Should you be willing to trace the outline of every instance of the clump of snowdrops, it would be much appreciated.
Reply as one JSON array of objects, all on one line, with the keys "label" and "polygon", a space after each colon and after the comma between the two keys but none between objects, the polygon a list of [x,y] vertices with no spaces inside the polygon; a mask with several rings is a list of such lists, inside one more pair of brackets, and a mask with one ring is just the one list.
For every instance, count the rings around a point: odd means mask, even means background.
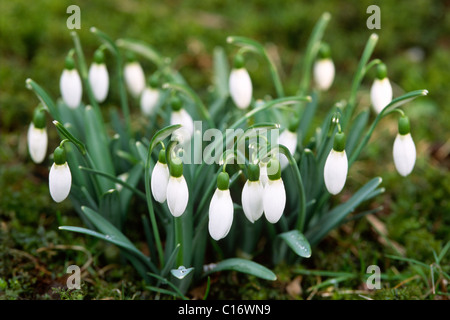
[{"label": "clump of snowdrops", "polygon": [[[117,245],[122,253],[148,283],[149,290],[185,298],[185,293],[192,283],[214,272],[232,270],[248,273],[267,280],[276,280],[276,275],[268,268],[283,260],[292,261],[312,256],[312,248],[333,229],[339,226],[359,204],[375,197],[384,191],[379,177],[361,182],[361,186],[348,200],[333,207],[333,197],[342,192],[352,165],[367,144],[377,124],[387,115],[398,116],[398,133],[393,144],[393,161],[399,173],[405,177],[413,171],[416,155],[409,119],[400,106],[413,99],[427,94],[426,90],[413,91],[394,99],[386,65],[378,59],[369,60],[379,37],[375,34],[370,36],[360,58],[348,99],[326,107],[328,111],[318,128],[309,128],[319,104],[319,97],[333,85],[335,69],[330,48],[322,38],[331,14],[324,13],[312,31],[303,56],[301,80],[298,90],[294,95],[286,95],[276,67],[263,45],[251,39],[231,36],[226,39],[228,45],[236,49],[234,56],[229,58],[220,46],[214,52],[214,82],[206,97],[200,97],[183,76],[171,67],[171,61],[146,43],[132,39],[113,39],[95,27],[90,29],[100,42],[89,66],[76,33],[72,32],[74,47],[68,52],[60,79],[60,97],[56,101],[36,82],[28,78],[25,85],[35,92],[40,102],[34,113],[28,134],[29,153],[34,162],[43,163],[48,152],[47,116],[51,117],[61,139],[59,146],[51,153],[51,165],[48,184],[51,197],[58,203],[69,198],[86,227],[60,226],[61,230],[92,236]],[[261,55],[267,63],[276,96],[262,98],[253,96],[252,77],[246,67],[246,57],[253,54]],[[370,92],[371,106],[363,106],[358,114],[356,95],[365,76],[372,67],[377,69]],[[146,255],[126,236],[131,233],[143,234],[150,254]],[[131,217],[141,219],[142,230],[128,230],[126,221]],[[133,114],[138,114],[145,130],[132,125]],[[155,68],[143,71],[141,59],[149,60]],[[132,204],[141,201],[148,210],[137,212]],[[265,265],[251,261],[256,256],[264,256]],[[120,101],[111,101],[111,91],[116,91]],[[106,102],[121,108],[102,108]],[[109,75],[112,69],[116,74],[114,78]]]}]

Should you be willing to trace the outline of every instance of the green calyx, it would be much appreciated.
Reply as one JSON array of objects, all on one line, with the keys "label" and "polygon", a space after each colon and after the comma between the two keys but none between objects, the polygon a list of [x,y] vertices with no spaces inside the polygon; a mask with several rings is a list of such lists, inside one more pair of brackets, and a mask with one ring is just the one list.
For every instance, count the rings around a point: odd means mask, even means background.
[{"label": "green calyx", "polygon": [[387,68],[385,64],[383,63],[381,63],[377,65],[376,70],[376,75],[377,79],[381,80],[387,77]]},{"label": "green calyx", "polygon": [[333,149],[336,151],[340,152],[344,151],[345,147],[346,139],[345,135],[343,132],[339,132],[335,134],[333,145]]},{"label": "green calyx", "polygon": [[68,54],[66,57],[65,62],[65,69],[68,70],[73,70],[75,67],[75,62],[73,57],[72,54]]},{"label": "green calyx", "polygon": [[62,165],[66,163],[66,152],[63,146],[58,146],[55,150],[53,155],[54,161],[56,165]]},{"label": "green calyx", "polygon": [[297,129],[299,125],[299,118],[296,116],[294,115],[290,118],[289,123],[288,130],[294,133],[297,132]]},{"label": "green calyx", "polygon": [[220,190],[228,190],[229,188],[229,176],[227,172],[222,172],[218,175],[217,180],[217,188]]},{"label": "green calyx", "polygon": [[331,53],[330,46],[326,43],[321,43],[321,45],[319,49],[318,56],[321,59],[327,59],[331,57]]},{"label": "green calyx", "polygon": [[410,122],[408,117],[406,116],[401,116],[399,119],[398,124],[398,128],[399,134],[404,135],[409,134],[410,132]]},{"label": "green calyx", "polygon": [[170,169],[169,167],[170,175],[173,177],[178,178],[182,176],[183,174],[183,164],[181,159],[177,157],[170,159]]},{"label": "green calyx", "polygon": [[281,167],[280,162],[276,159],[272,159],[268,162],[267,167],[268,178],[273,181],[281,178]]},{"label": "green calyx", "polygon": [[177,111],[181,110],[182,106],[182,102],[180,98],[176,96],[172,96],[174,97],[171,97],[170,103],[173,111]]},{"label": "green calyx", "polygon": [[126,61],[129,63],[138,61],[137,60],[137,59],[134,53],[130,51],[129,50],[126,54]]},{"label": "green calyx", "polygon": [[103,50],[99,49],[97,49],[94,53],[94,62],[97,64],[103,64],[105,59]]},{"label": "green calyx", "polygon": [[41,129],[45,128],[46,124],[45,112],[41,107],[37,107],[34,111],[33,118],[33,123],[35,128]]},{"label": "green calyx", "polygon": [[158,160],[160,163],[164,164],[168,163],[166,161],[166,151],[165,149],[161,149],[158,156]]},{"label": "green calyx", "polygon": [[244,67],[245,62],[244,58],[242,54],[236,54],[234,58],[234,60],[233,65],[235,69],[240,69]]},{"label": "green calyx", "polygon": [[251,164],[249,164],[248,169],[248,180],[251,181],[259,181],[260,177],[260,169],[259,165]]},{"label": "green calyx", "polygon": [[159,80],[157,75],[153,74],[155,75],[150,76],[148,79],[148,83],[151,88],[158,88],[159,84]]}]

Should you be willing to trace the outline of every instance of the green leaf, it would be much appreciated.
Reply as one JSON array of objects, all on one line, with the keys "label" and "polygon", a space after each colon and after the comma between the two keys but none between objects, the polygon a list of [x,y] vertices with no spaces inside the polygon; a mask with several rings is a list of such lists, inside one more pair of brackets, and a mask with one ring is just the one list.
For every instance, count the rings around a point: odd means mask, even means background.
[{"label": "green leaf", "polygon": [[315,245],[333,229],[339,226],[349,213],[351,212],[373,192],[383,180],[378,176],[370,181],[356,192],[350,199],[334,208],[326,213],[311,227],[308,230],[305,234],[311,245]]},{"label": "green leaf", "polygon": [[306,202],[308,203],[316,198],[317,192],[319,189],[320,183],[318,183],[318,171],[316,159],[313,153],[310,149],[304,149],[301,159],[300,164],[300,172],[305,190],[305,194]]},{"label": "green leaf", "polygon": [[214,79],[214,85],[216,89],[217,95],[222,98],[227,98],[229,94],[228,89],[229,66],[225,52],[222,47],[214,47],[213,57]]},{"label": "green leaf", "polygon": [[47,108],[49,112],[55,120],[60,120],[60,116],[57,108],[56,105],[53,100],[47,92],[39,85],[33,80],[29,78],[27,79],[26,80],[26,87],[34,92],[42,104],[47,107]]},{"label": "green leaf", "polygon": [[345,148],[347,155],[351,155],[357,143],[361,138],[363,134],[363,131],[368,121],[370,113],[370,110],[366,110],[362,112],[352,121],[352,125],[348,134],[347,135]]},{"label": "green leaf", "polygon": [[304,139],[306,138],[308,131],[309,127],[313,121],[313,118],[317,109],[318,103],[318,96],[316,92],[311,93],[311,101],[305,105],[298,128],[299,142],[305,141]]},{"label": "green leaf", "polygon": [[403,95],[399,97],[394,99],[380,112],[381,116],[382,116],[386,115],[390,113],[401,106],[417,98],[418,97],[425,96],[429,93],[428,92],[427,90],[416,90]]},{"label": "green leaf", "polygon": [[295,253],[301,257],[309,258],[311,255],[311,248],[309,243],[305,236],[297,230],[294,230],[283,233],[279,235],[288,245]]},{"label": "green leaf", "polygon": [[240,258],[230,258],[220,262],[216,265],[209,271],[205,274],[207,275],[214,272],[224,271],[228,270],[232,271],[236,271],[252,275],[267,280],[275,281],[277,278],[275,274],[270,270],[263,266],[255,262],[248,260]]},{"label": "green leaf", "polygon": [[86,148],[84,144],[79,140],[72,135],[61,123],[56,120],[54,120],[53,123],[62,136],[69,140],[71,142],[78,148],[82,155],[85,155],[86,153]]},{"label": "green leaf", "polygon": [[121,206],[119,192],[115,189],[110,189],[105,193],[101,196],[100,200],[99,211],[100,215],[113,224],[116,228],[121,229],[122,222],[121,215]]}]

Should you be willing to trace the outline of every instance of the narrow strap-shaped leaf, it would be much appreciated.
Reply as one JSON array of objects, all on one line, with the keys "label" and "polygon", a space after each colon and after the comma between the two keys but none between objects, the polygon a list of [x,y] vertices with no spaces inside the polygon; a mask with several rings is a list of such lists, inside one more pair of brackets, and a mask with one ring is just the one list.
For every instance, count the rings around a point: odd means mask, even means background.
[{"label": "narrow strap-shaped leaf", "polygon": [[367,183],[354,194],[350,199],[334,208],[326,213],[311,227],[307,229],[309,230],[304,234],[312,246],[316,244],[333,229],[340,225],[347,215],[351,212],[362,202],[378,187],[382,180],[380,177],[376,177]]},{"label": "narrow strap-shaped leaf", "polygon": [[214,87],[215,85],[217,95],[222,98],[227,98],[229,94],[228,89],[229,65],[226,57],[225,50],[221,47],[216,47],[213,52],[213,57]]},{"label": "narrow strap-shaped leaf", "polygon": [[366,111],[362,111],[352,122],[352,125],[346,139],[345,149],[347,154],[351,155],[358,141],[361,139],[362,135],[364,129],[367,124],[369,118],[370,112],[369,110],[364,110]]},{"label": "narrow strap-shaped leaf", "polygon": [[59,121],[60,120],[60,116],[57,108],[56,105],[53,100],[47,92],[39,85],[33,80],[29,78],[27,79],[26,80],[26,87],[34,92],[42,104],[47,107],[47,109],[54,119]]},{"label": "narrow strap-shaped leaf", "polygon": [[121,212],[121,205],[119,193],[116,189],[111,189],[104,193],[100,199],[99,210],[100,215],[106,219],[118,229],[120,230],[122,225]]},{"label": "narrow strap-shaped leaf", "polygon": [[305,236],[299,231],[297,230],[293,230],[286,232],[279,235],[281,239],[283,239],[287,244],[298,256],[308,258],[311,256],[311,248],[309,243]]},{"label": "narrow strap-shaped leaf", "polygon": [[210,273],[229,270],[232,271],[236,271],[248,274],[253,275],[262,279],[273,281],[277,279],[276,275],[269,269],[253,261],[248,260],[240,258],[232,258],[221,261],[217,264],[211,269],[205,273],[205,275],[212,274]]}]

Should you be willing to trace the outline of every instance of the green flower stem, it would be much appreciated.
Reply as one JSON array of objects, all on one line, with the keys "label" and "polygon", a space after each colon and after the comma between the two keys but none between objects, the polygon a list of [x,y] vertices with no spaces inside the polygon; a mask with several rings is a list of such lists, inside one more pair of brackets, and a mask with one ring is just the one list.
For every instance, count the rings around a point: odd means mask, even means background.
[{"label": "green flower stem", "polygon": [[378,40],[378,34],[372,34],[369,38],[367,42],[364,50],[358,65],[357,70],[353,79],[351,89],[350,96],[348,100],[346,108],[344,109],[344,113],[342,121],[342,127],[346,128],[350,120],[356,106],[356,98],[357,92],[361,84],[363,78],[369,68],[378,63],[378,60],[374,60],[368,66],[367,64],[370,58]]},{"label": "green flower stem", "polygon": [[26,87],[34,92],[42,104],[55,120],[60,121],[60,117],[59,112],[56,105],[53,100],[47,92],[39,85],[33,80],[29,78],[27,79],[26,80]]},{"label": "green flower stem", "polygon": [[98,29],[94,27],[91,27],[90,31],[94,34],[98,36],[103,43],[113,55],[116,61],[117,81],[121,105],[122,112],[125,119],[126,126],[128,135],[131,137],[131,127],[130,114],[127,96],[126,89],[124,83],[123,66],[123,62],[122,57],[117,46],[108,35]]},{"label": "green flower stem", "polygon": [[284,91],[282,83],[278,72],[274,63],[268,54],[266,49],[258,42],[254,40],[247,38],[239,36],[230,36],[226,39],[228,43],[237,45],[242,46],[244,50],[248,50],[253,51],[261,55],[268,63],[271,76],[273,82],[275,87],[278,99],[284,97]]},{"label": "green flower stem", "polygon": [[171,82],[172,83],[166,83],[163,85],[163,89],[171,89],[182,92],[188,95],[193,101],[196,107],[198,112],[202,117],[205,121],[206,120],[211,128],[215,128],[214,123],[210,115],[208,110],[198,95],[188,86],[184,84]]},{"label": "green flower stem", "polygon": [[309,39],[305,53],[303,65],[303,72],[298,93],[300,95],[305,95],[307,92],[310,85],[311,79],[311,71],[312,67],[320,48],[322,38],[325,30],[328,23],[331,18],[331,14],[327,12],[324,12],[316,24],[313,30]]},{"label": "green flower stem", "polygon": [[356,149],[350,157],[349,162],[349,167],[359,156],[362,150],[367,144],[379,121],[384,117],[394,112],[400,112],[402,115],[402,111],[399,111],[397,108],[406,103],[418,97],[425,96],[428,94],[428,90],[417,90],[408,93],[393,100],[379,113],[375,119],[362,140]]},{"label": "green flower stem", "polygon": [[85,156],[87,152],[84,143],[83,143],[72,135],[59,121],[55,120],[54,119],[53,123],[61,135],[74,144],[83,156]]}]

